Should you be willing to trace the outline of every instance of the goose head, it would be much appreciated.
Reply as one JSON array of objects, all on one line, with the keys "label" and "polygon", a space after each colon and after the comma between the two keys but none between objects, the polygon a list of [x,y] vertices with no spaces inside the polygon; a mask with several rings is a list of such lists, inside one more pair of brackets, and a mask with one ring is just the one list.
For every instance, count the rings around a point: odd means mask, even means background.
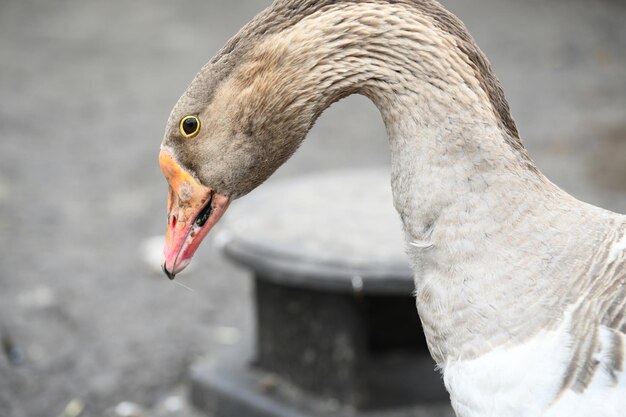
[{"label": "goose head", "polygon": [[[208,92],[201,81],[195,81],[176,106],[168,122],[166,133],[159,156],[160,165],[169,185],[168,220],[163,269],[171,279],[188,265],[199,244],[224,213],[231,201],[250,192],[265,180],[294,152],[305,133],[298,134],[298,121],[281,112],[269,111],[281,104],[280,84],[287,85],[285,80],[275,80],[251,83],[243,77],[247,70],[235,72]],[[216,70],[209,67],[204,70],[201,76],[214,79]],[[267,98],[267,102],[259,102],[259,98]],[[281,113],[282,118],[271,117]]]},{"label": "goose head", "polygon": [[286,51],[291,46],[287,43],[272,41],[259,45],[268,34],[262,26],[268,22],[282,22],[283,27],[290,22],[274,9],[268,9],[227,44],[221,52],[200,71],[173,109],[169,118],[159,157],[160,166],[169,184],[167,227],[163,269],[170,280],[186,267],[203,239],[224,213],[231,201],[250,192],[264,181],[292,155],[321,111],[320,102],[325,101],[312,89],[306,94],[292,86],[302,84],[294,62],[287,62],[298,56]]}]

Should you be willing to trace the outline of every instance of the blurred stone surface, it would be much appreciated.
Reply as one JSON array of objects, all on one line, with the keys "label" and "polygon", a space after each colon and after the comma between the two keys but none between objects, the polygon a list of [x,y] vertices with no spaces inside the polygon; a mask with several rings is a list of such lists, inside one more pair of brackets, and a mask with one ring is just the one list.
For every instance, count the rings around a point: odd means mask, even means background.
[{"label": "blurred stone surface", "polygon": [[[0,2],[0,279],[0,333],[10,333],[12,343],[23,352],[23,363],[17,367],[6,354],[0,355],[0,417],[46,417],[59,415],[74,397],[85,402],[84,417],[99,417],[123,400],[151,408],[182,382],[189,363],[200,354],[210,355],[218,345],[212,327],[247,328],[251,318],[247,274],[223,261],[209,241],[198,251],[195,272],[180,277],[193,293],[154,276],[138,253],[144,237],[164,233],[167,188],[155,160],[166,120],[171,108],[197,71],[238,29],[270,0],[149,0],[126,1],[24,0]],[[621,175],[618,146],[607,140],[626,118],[626,3],[614,0],[444,0],[445,4],[462,18],[485,50],[502,82],[530,153],[552,180],[584,200],[626,213],[626,192],[606,184]],[[374,106],[361,97],[351,97],[327,111],[296,156],[277,172],[276,179],[324,169],[389,163],[384,128]],[[52,289],[55,303],[46,309],[33,309],[19,304],[20,295],[42,284]],[[602,180],[594,176],[598,167],[602,167]]]},{"label": "blurred stone surface", "polygon": [[142,407],[137,404],[130,402],[124,402],[120,403],[109,412],[110,417],[147,417],[145,412]]},{"label": "blurred stone surface", "polygon": [[85,406],[83,402],[78,399],[74,399],[69,402],[59,417],[80,417],[84,410]]}]

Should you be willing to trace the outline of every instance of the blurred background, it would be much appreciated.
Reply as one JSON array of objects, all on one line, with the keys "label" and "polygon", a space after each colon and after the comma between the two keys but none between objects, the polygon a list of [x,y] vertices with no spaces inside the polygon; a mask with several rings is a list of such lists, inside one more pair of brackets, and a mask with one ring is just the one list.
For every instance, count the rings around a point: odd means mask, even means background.
[{"label": "blurred background", "polygon": [[[200,67],[248,20],[269,4],[270,0],[139,0],[131,1],[37,0],[0,0],[0,355],[0,417],[57,417],[72,404],[84,403],[84,416],[103,416],[137,403],[147,416],[193,416],[184,401],[185,374],[190,363],[224,345],[235,343],[251,322],[250,287],[246,272],[225,261],[215,246],[205,242],[196,257],[193,270],[179,277],[193,292],[171,283],[159,271],[151,239],[165,231],[166,184],[157,165],[158,149],[170,110]],[[548,177],[578,198],[621,212],[626,212],[626,3],[619,0],[445,0],[441,1],[467,24],[501,79],[529,153]],[[271,180],[332,168],[388,164],[389,154],[382,122],[373,105],[363,98],[353,96],[337,104],[323,116],[300,151]]]}]

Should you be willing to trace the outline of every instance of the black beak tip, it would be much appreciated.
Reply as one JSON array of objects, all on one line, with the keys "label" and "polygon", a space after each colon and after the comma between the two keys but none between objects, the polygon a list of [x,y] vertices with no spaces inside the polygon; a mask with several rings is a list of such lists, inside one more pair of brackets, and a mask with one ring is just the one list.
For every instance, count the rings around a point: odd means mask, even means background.
[{"label": "black beak tip", "polygon": [[175,276],[175,274],[169,272],[166,266],[166,265],[165,261],[162,265],[162,269],[165,274],[170,280],[174,280]]}]

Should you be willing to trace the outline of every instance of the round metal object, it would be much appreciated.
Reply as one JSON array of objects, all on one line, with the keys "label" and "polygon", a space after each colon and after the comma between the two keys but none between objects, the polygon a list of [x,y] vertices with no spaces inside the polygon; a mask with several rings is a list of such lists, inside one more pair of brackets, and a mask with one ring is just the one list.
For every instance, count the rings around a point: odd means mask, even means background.
[{"label": "round metal object", "polygon": [[251,268],[258,277],[285,285],[324,290],[384,294],[410,294],[414,287],[412,274],[406,254],[401,222],[393,206],[388,168],[337,171],[305,176],[264,186],[231,206],[228,216],[224,218],[220,236],[227,254],[239,263]]}]

